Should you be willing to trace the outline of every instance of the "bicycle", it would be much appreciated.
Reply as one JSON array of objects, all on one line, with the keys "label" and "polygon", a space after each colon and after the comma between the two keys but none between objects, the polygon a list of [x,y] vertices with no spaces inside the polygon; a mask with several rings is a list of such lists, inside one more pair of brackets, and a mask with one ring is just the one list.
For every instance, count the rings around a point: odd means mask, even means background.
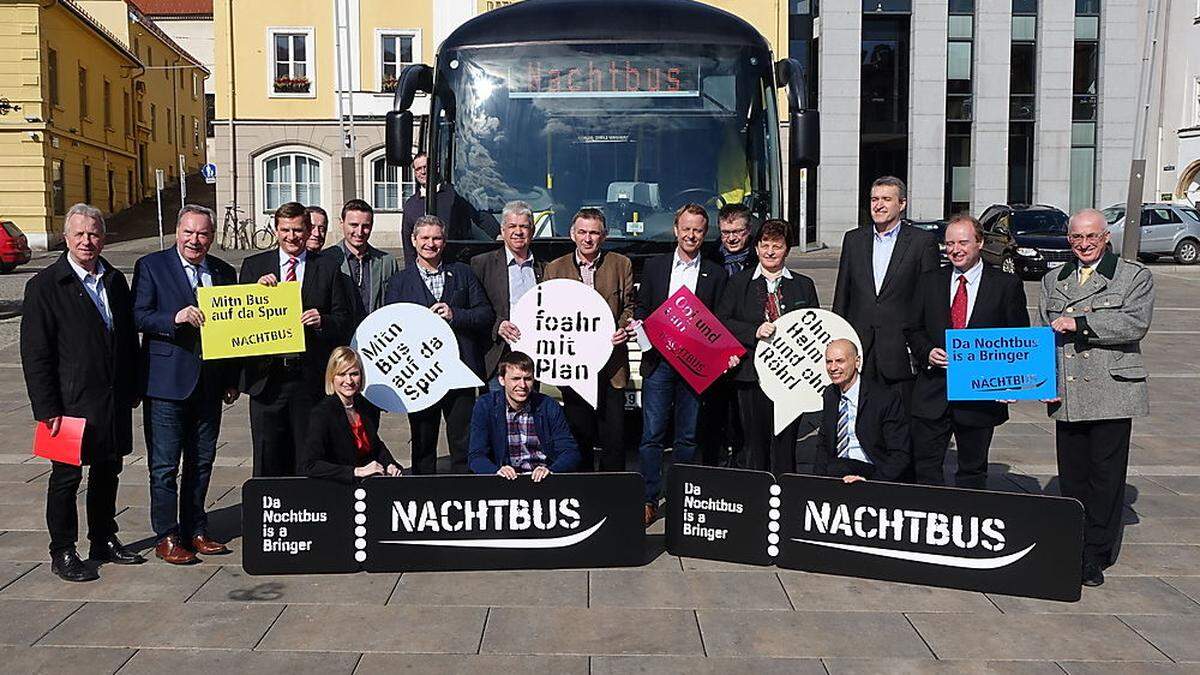
[{"label": "bicycle", "polygon": [[258,250],[266,250],[275,246],[276,242],[276,233],[272,226],[272,220],[269,216],[267,220],[262,227],[253,230],[251,237],[251,242],[254,248]]},{"label": "bicycle", "polygon": [[247,233],[247,225],[253,225],[253,220],[249,218],[239,218],[238,216],[245,212],[231,203],[226,206],[219,245],[221,250],[238,249],[250,249],[251,241]]}]

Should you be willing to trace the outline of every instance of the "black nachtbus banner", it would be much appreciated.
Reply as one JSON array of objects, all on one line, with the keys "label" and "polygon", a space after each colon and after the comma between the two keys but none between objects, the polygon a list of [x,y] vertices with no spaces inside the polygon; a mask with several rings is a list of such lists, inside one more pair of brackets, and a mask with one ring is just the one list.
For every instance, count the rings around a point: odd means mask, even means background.
[{"label": "black nachtbus banner", "polygon": [[[763,564],[764,535],[768,562],[783,568],[1066,601],[1079,600],[1080,588],[1083,511],[1077,500],[1047,496],[908,485],[870,481],[846,485],[839,479],[787,474],[776,482],[768,473],[676,466],[670,477],[672,495],[689,490],[705,499],[689,507],[693,513],[734,502],[744,505],[737,520],[718,514],[716,528],[746,527],[750,534],[729,532],[713,537],[681,534],[689,529],[687,501],[667,510],[668,552],[678,555]],[[766,504],[747,498],[748,474],[758,474],[760,484],[775,488]]]},{"label": "black nachtbus banner", "polygon": [[526,476],[511,481],[495,476],[439,476],[372,478],[352,487],[309,478],[252,479],[243,486],[244,569],[251,574],[374,571],[533,569],[633,566],[645,564],[641,503],[642,480],[636,473],[613,474],[557,474],[535,484]]},{"label": "black nachtbus banner", "polygon": [[773,565],[773,557],[768,549],[773,543],[778,543],[778,523],[774,527],[775,533],[770,532],[767,514],[772,505],[779,507],[779,489],[771,474],[758,471],[713,468],[691,465],[675,465],[669,474],[665,522],[667,549],[672,555],[763,565]]}]

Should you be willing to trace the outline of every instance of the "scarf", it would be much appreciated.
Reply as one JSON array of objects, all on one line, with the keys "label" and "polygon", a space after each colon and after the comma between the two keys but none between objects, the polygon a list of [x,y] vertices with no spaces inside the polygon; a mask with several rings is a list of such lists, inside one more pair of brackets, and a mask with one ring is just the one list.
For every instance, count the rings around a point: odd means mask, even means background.
[{"label": "scarf", "polygon": [[744,269],[751,250],[748,245],[741,251],[737,253],[730,253],[723,245],[719,248],[719,252],[722,257],[722,265],[730,277]]}]

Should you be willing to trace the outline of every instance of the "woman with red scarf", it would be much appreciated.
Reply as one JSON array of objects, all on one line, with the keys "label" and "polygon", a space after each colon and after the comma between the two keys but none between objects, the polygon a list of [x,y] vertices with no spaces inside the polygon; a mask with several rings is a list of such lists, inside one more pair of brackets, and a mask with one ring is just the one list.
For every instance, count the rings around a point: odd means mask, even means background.
[{"label": "woman with red scarf", "polygon": [[323,478],[345,483],[372,476],[399,476],[403,472],[378,434],[378,410],[362,397],[362,367],[357,352],[342,345],[334,350],[329,359],[325,376],[325,391],[329,395],[312,409],[307,440],[300,473],[316,478]]}]

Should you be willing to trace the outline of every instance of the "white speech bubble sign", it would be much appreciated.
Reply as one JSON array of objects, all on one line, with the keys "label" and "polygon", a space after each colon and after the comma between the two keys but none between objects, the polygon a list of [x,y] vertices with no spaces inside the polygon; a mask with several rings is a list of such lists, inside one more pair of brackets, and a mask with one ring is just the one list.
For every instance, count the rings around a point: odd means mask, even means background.
[{"label": "white speech bubble sign", "polygon": [[823,407],[823,391],[831,382],[825,369],[824,356],[827,345],[835,339],[850,339],[862,354],[862,346],[856,331],[844,318],[830,311],[818,309],[803,309],[787,313],[774,322],[776,329],[772,339],[759,342],[755,351],[755,366],[761,388],[774,405],[774,433],[779,434],[802,413],[820,411]]},{"label": "white speech bubble sign", "polygon": [[594,289],[578,281],[566,279],[554,279],[538,284],[524,294],[512,310],[511,321],[519,328],[521,337],[511,348],[528,354],[535,362],[537,380],[553,385],[570,387],[594,408],[597,404],[599,374],[613,351],[612,337],[615,332],[615,324],[609,304]]},{"label": "white speech bubble sign", "polygon": [[419,412],[435,404],[452,389],[478,387],[483,383],[461,360],[457,341],[449,324],[426,307],[411,303],[395,303],[384,306],[368,315],[358,327],[351,345],[359,354],[363,363],[364,396],[377,407],[389,412]]}]

